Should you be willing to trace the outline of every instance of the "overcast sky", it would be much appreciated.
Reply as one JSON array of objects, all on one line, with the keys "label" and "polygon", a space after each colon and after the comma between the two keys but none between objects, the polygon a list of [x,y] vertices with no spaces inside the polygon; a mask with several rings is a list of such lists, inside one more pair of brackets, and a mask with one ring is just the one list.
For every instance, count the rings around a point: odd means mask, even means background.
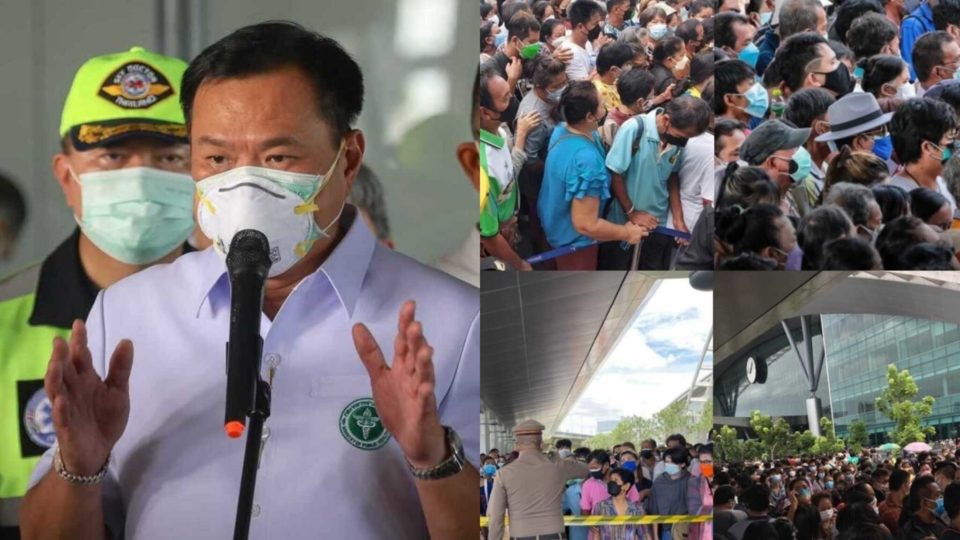
[{"label": "overcast sky", "polygon": [[[597,421],[618,420],[626,416],[637,415],[649,418],[688,389],[692,381],[703,345],[711,326],[713,313],[711,293],[694,290],[687,279],[664,279],[639,316],[617,345],[562,423],[558,431],[595,434]],[[706,361],[713,360],[709,352]]]}]

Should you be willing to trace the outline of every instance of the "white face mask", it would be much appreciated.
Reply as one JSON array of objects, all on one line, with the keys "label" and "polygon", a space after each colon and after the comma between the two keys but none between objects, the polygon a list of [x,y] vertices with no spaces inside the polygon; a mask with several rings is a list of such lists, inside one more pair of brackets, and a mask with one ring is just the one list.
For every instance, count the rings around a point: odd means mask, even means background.
[{"label": "white face mask", "polygon": [[833,516],[833,510],[832,508],[820,512],[820,515],[821,521],[826,521],[830,520]]},{"label": "white face mask", "polygon": [[197,183],[196,189],[200,197],[198,222],[204,234],[213,241],[216,250],[224,260],[234,235],[243,229],[255,229],[264,234],[269,242],[271,265],[268,276],[273,277],[287,271],[310,250],[316,240],[329,236],[328,231],[339,219],[343,206],[329,224],[322,228],[314,221],[314,212],[319,209],[313,201],[327,184],[343,152],[345,145],[342,141],[336,157],[325,175],[304,174],[251,166],[238,167],[207,178]]},{"label": "white face mask", "polygon": [[902,99],[910,99],[916,97],[916,90],[913,84],[908,82],[898,87],[897,92],[895,97]]}]

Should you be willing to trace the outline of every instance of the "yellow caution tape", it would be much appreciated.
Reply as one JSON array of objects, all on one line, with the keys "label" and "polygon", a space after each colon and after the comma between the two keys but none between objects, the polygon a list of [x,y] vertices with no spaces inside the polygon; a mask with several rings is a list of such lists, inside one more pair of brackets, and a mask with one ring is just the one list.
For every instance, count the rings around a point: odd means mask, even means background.
[{"label": "yellow caution tape", "polygon": [[[635,524],[684,523],[701,523],[713,521],[713,515],[692,516],[688,515],[646,515],[644,516],[564,516],[564,523],[568,526],[586,526],[609,525]],[[489,518],[481,516],[480,521],[481,527],[487,527],[489,522]],[[505,524],[509,520],[505,518]]]}]

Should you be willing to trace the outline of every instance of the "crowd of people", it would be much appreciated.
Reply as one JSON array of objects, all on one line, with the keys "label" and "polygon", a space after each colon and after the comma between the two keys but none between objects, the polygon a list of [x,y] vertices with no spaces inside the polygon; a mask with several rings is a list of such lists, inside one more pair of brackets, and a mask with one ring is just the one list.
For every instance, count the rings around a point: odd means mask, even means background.
[{"label": "crowd of people", "polygon": [[[630,441],[605,449],[575,448],[569,439],[559,439],[549,453],[542,453],[542,447],[517,445],[517,450],[504,455],[494,448],[481,455],[481,514],[491,519],[489,540],[500,540],[505,509],[510,512],[510,523],[520,522],[531,503],[523,504],[526,493],[542,495],[539,504],[552,505],[555,515],[581,516],[710,515],[714,502],[709,480],[714,476],[712,444],[689,444],[682,434],[674,434],[667,438],[665,446],[659,446],[653,438],[642,441],[638,447]],[[566,537],[571,540],[636,540],[640,539],[709,540],[713,537],[710,522],[667,524],[626,524],[568,527]],[[543,461],[534,481],[511,482],[531,466],[528,455],[532,451]],[[549,484],[544,469],[560,468],[564,475],[557,485]],[[543,487],[531,485],[540,482],[547,483]],[[511,528],[510,537],[519,536]]]},{"label": "crowd of people", "polygon": [[883,452],[877,449],[865,449],[858,453],[843,452],[835,455],[795,456],[769,461],[762,460],[722,464],[713,480],[714,506],[714,535],[720,540],[958,540],[960,536],[960,455],[954,441],[946,441],[927,453]]},{"label": "crowd of people", "polygon": [[714,20],[715,85],[715,152],[718,190],[714,252],[719,269],[947,270],[960,268],[955,252],[958,245],[957,201],[960,197],[960,162],[955,158],[960,94],[960,0],[833,0],[720,0]]},{"label": "crowd of people", "polygon": [[633,0],[523,1],[481,1],[479,100],[481,160],[489,182],[481,190],[481,257],[494,258],[517,270],[532,270],[531,258],[539,268],[569,270],[628,269],[713,268],[712,213],[716,174],[711,167],[713,78],[713,0],[640,2]]}]

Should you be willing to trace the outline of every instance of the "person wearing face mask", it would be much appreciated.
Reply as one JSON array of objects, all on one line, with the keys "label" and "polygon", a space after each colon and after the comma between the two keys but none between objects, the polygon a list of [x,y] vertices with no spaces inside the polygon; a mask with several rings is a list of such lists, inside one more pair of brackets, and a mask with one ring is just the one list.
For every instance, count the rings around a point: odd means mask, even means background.
[{"label": "person wearing face mask", "polygon": [[544,172],[544,178],[537,202],[537,210],[547,241],[552,248],[573,247],[579,249],[556,259],[557,268],[561,270],[591,270],[597,268],[598,247],[594,241],[604,242],[614,240],[634,245],[648,234],[648,229],[633,223],[615,223],[603,218],[601,211],[609,196],[610,176],[604,165],[604,149],[597,130],[605,111],[595,87],[588,81],[573,81],[561,97],[560,110],[565,122],[558,125],[551,136]]},{"label": "person wearing face mask", "polygon": [[716,66],[714,74],[715,82],[715,91],[714,112],[720,118],[727,118],[741,122],[746,125],[766,118],[769,106],[769,99],[766,89],[755,80],[756,73],[744,62],[737,60],[719,62]]},{"label": "person wearing face mask", "polygon": [[589,515],[596,504],[601,501],[609,497],[607,490],[607,484],[609,472],[612,468],[610,461],[611,457],[609,453],[603,450],[597,449],[590,454],[587,464],[589,470],[587,479],[583,482],[581,489],[580,510],[582,515]]},{"label": "person wearing face mask", "polygon": [[801,207],[795,200],[792,189],[809,175],[812,167],[812,159],[804,147],[810,135],[810,128],[802,129],[796,128],[784,120],[775,119],[765,122],[752,131],[741,146],[740,153],[741,159],[750,165],[757,166],[765,170],[780,190],[781,197],[780,204],[782,210],[789,216],[801,217]]},{"label": "person wearing face mask", "polygon": [[952,156],[956,137],[957,121],[951,107],[944,102],[925,98],[910,100],[897,109],[889,125],[894,151],[901,166],[890,180],[890,184],[908,191],[921,187],[937,191],[949,201],[952,211],[956,212],[957,204],[941,176],[945,164]]},{"label": "person wearing face mask", "polygon": [[715,27],[715,36],[714,45],[727,53],[729,58],[741,60],[755,70],[759,54],[759,49],[753,41],[756,30],[747,17],[739,13],[727,12],[716,15],[714,23]]},{"label": "person wearing face mask", "polygon": [[810,136],[804,145],[811,158],[811,168],[809,180],[804,182],[799,189],[795,188],[797,203],[808,207],[800,213],[805,213],[811,206],[815,206],[818,202],[818,194],[822,193],[825,183],[825,167],[831,153],[831,149],[827,143],[818,141],[817,137],[829,132],[828,109],[834,104],[835,100],[829,92],[820,88],[805,88],[793,94],[788,101],[787,107],[783,118],[800,128],[810,128]]},{"label": "person wearing face mask", "polygon": [[[607,485],[607,492],[609,497],[596,503],[591,511],[590,515],[607,516],[644,516],[643,508],[638,502],[629,500],[626,494],[634,487],[636,475],[635,471],[622,467],[612,470]],[[598,526],[597,532],[592,538],[596,540],[639,540],[644,537],[641,525]]]},{"label": "person wearing face mask", "polygon": [[659,93],[664,92],[668,86],[677,84],[677,81],[685,78],[689,75],[690,62],[685,53],[683,40],[674,36],[665,38],[657,43],[653,50],[653,63],[649,70],[655,77],[655,91]]},{"label": "person wearing face mask", "polygon": [[573,454],[572,449],[572,442],[568,439],[560,439],[555,443],[555,447],[557,451],[557,456],[561,459],[566,459],[571,458]]},{"label": "person wearing face mask", "polygon": [[616,82],[621,75],[630,69],[634,54],[632,48],[624,42],[614,42],[603,47],[598,54],[596,66],[598,77],[593,81],[600,95],[604,105],[608,111],[621,106],[621,100],[616,87]]},{"label": "person wearing face mask", "polygon": [[955,37],[944,31],[936,31],[920,36],[913,49],[912,66],[916,73],[915,93],[919,97],[923,97],[927,90],[942,81],[960,78],[960,44]]},{"label": "person wearing face mask", "polygon": [[536,113],[541,122],[528,132],[523,148],[528,163],[537,160],[544,160],[546,156],[547,143],[556,123],[553,112],[560,101],[560,97],[567,86],[568,81],[564,63],[551,57],[544,56],[537,60],[532,79],[533,87],[521,100],[517,112],[518,117],[523,117],[531,113]]},{"label": "person wearing face mask", "polygon": [[910,64],[911,80],[917,79],[917,74],[915,70],[913,50],[919,38],[935,31],[932,8],[937,4],[936,0],[923,0],[909,15],[903,18],[900,27],[900,56]]},{"label": "person wearing face mask", "polygon": [[573,57],[567,65],[567,75],[570,81],[587,80],[595,68],[595,55],[592,44],[601,34],[603,22],[603,7],[595,2],[582,2],[578,1],[570,5],[568,9],[568,16],[571,32],[560,48],[572,52]]},{"label": "person wearing face mask", "polygon": [[512,92],[507,82],[493,70],[489,69],[481,72],[479,83],[480,134],[479,143],[481,165],[489,180],[489,189],[481,207],[479,225],[482,249],[487,254],[503,261],[518,270],[531,270],[530,265],[516,253],[516,215],[518,208],[519,193],[517,181],[521,169],[527,158],[524,152],[527,134],[540,123],[539,114],[532,111],[518,120],[515,138],[512,149],[505,124],[512,122],[516,109],[511,110],[513,101]]},{"label": "person wearing face mask", "polygon": [[888,55],[877,55],[867,59],[864,65],[864,73],[861,83],[862,90],[873,94],[881,105],[881,109],[888,110],[892,106],[899,105],[900,101],[916,97],[916,90],[914,85],[909,82],[909,70],[906,63],[898,56]]},{"label": "person wearing face mask", "polygon": [[[561,539],[565,536],[563,518],[561,511],[563,494],[568,481],[591,476],[583,485],[585,497],[588,483],[595,480],[601,482],[606,494],[606,483],[596,479],[592,471],[598,463],[593,456],[587,465],[572,459],[551,460],[541,452],[543,425],[533,420],[525,420],[514,426],[515,448],[520,452],[517,459],[499,471],[487,511],[489,522],[488,538],[492,540],[504,539],[505,517],[509,511],[509,538],[537,537],[549,539]],[[445,537],[454,538],[464,538],[463,530]]]},{"label": "person wearing face mask", "polygon": [[537,57],[543,44],[539,41],[540,29],[540,24],[530,12],[521,10],[512,15],[505,25],[506,32],[501,29],[501,34],[507,34],[506,41],[489,60],[481,65],[481,71],[494,70],[506,80],[511,89],[515,89],[523,74],[523,62],[531,60]]},{"label": "person wearing face mask", "polygon": [[654,77],[649,71],[642,69],[631,69],[617,78],[616,85],[621,104],[615,108],[609,109],[601,130],[601,135],[605,148],[609,149],[612,145],[617,131],[624,122],[637,115],[642,114],[655,107],[671,99],[672,86],[659,95],[654,95]]},{"label": "person wearing face mask", "polygon": [[907,506],[901,514],[899,524],[899,538],[903,540],[924,540],[928,537],[940,538],[947,528],[938,516],[944,512],[942,492],[940,487],[932,476],[926,475],[917,478],[911,487]]},{"label": "person wearing face mask", "polygon": [[619,39],[623,30],[626,26],[627,21],[633,19],[635,12],[633,0],[606,0],[606,6],[607,16],[601,32],[615,39]]},{"label": "person wearing face mask", "polygon": [[668,36],[669,32],[667,21],[667,15],[665,11],[659,7],[655,6],[650,6],[643,11],[638,17],[638,25],[642,28],[647,28],[647,39],[645,43],[649,50],[654,48],[658,42]]},{"label": "person wearing face mask", "polygon": [[[664,455],[664,473],[655,479],[651,493],[645,502],[645,511],[651,515],[699,515],[705,511],[713,511],[703,505],[701,482],[705,482],[702,477],[691,475],[687,468],[690,462],[689,452],[683,447],[669,448]],[[669,540],[671,527],[665,524],[653,525],[654,537],[664,540]]]},{"label": "person wearing face mask", "polygon": [[481,470],[480,489],[481,515],[485,515],[487,506],[494,486],[494,478],[498,470],[495,459],[488,456],[484,460]]},{"label": "person wearing face mask", "polygon": [[[253,518],[251,536],[299,537],[319,522],[337,522],[338,534],[348,538],[479,536],[478,481],[477,459],[479,420],[472,410],[479,397],[478,296],[475,288],[393,251],[379,243],[346,200],[365,153],[364,133],[352,128],[362,109],[363,77],[359,67],[336,41],[289,22],[268,22],[240,28],[209,46],[190,63],[177,94],[189,132],[199,225],[214,246],[130,276],[98,294],[86,324],[75,321],[70,342],[56,338],[44,383],[50,394],[57,444],[38,464],[21,509],[24,537],[99,538],[127,527],[145,538],[229,537],[236,513],[237,476],[219,465],[243,461],[242,425],[222,423],[223,356],[232,309],[226,262],[235,233],[254,228],[267,238],[271,259],[262,293],[264,363],[280,405],[263,430],[261,472],[277,480],[257,485],[257,502],[264,514],[283,507],[284,520],[270,522],[271,534],[264,533],[265,521]],[[141,62],[109,77],[98,72],[97,83],[117,81],[100,94],[84,90],[83,95],[109,103],[137,92],[144,104],[171,90]],[[365,514],[366,489],[341,489],[336,500],[318,506],[321,483],[302,491],[288,488],[304,479],[325,477],[378,487],[391,519],[371,520]],[[286,453],[305,455],[313,448],[327,448],[330,460],[272,459]],[[100,123],[97,130],[78,131],[80,139],[115,132]],[[395,343],[390,369],[378,343]],[[190,474],[168,468],[149,464],[185,463]],[[83,186],[98,187],[96,180],[78,171]],[[176,216],[154,205],[146,215]],[[144,447],[150,448],[150,463],[136,458]],[[312,384],[337,373],[336,384]],[[81,227],[88,218],[85,196]],[[285,434],[270,438],[271,427]],[[110,60],[111,71],[125,67]],[[277,423],[299,427],[283,431]]]},{"label": "person wearing face mask", "polygon": [[[134,47],[128,51],[90,58],[77,70],[64,104],[60,123],[61,151],[52,158],[52,171],[78,226],[42,263],[32,265],[0,281],[0,353],[5,367],[0,372],[0,392],[11,398],[7,412],[0,417],[0,537],[17,534],[17,507],[26,491],[31,472],[44,452],[55,445],[57,433],[49,412],[52,405],[43,383],[52,338],[67,337],[75,320],[87,317],[100,290],[155,264],[169,263],[192,249],[187,242],[194,232],[194,184],[189,172],[189,148],[183,114],[177,102],[186,62]],[[6,222],[0,217],[0,236]]]},{"label": "person wearing face mask", "polygon": [[[607,212],[607,219],[618,224],[633,223],[648,229],[666,221],[668,208],[674,217],[675,229],[688,233],[684,220],[680,198],[678,173],[682,165],[682,153],[688,139],[700,135],[707,129],[711,115],[709,107],[703,100],[687,96],[681,96],[669,102],[664,109],[658,108],[646,114],[637,116],[626,122],[619,128],[606,160],[606,166],[613,173],[612,192],[616,199]],[[653,235],[646,240],[640,254],[640,269],[665,269],[669,267],[675,242],[673,238],[663,235]],[[630,252],[622,244],[610,244],[601,247],[601,268],[624,269],[629,266]]]},{"label": "person wearing face mask", "polygon": [[827,121],[830,127],[828,131],[816,137],[815,141],[829,144],[832,151],[847,147],[852,151],[872,152],[885,161],[889,159],[892,151],[892,143],[889,124],[895,113],[883,113],[879,104],[873,94],[862,92],[856,92],[840,98],[830,106],[827,112]]}]

